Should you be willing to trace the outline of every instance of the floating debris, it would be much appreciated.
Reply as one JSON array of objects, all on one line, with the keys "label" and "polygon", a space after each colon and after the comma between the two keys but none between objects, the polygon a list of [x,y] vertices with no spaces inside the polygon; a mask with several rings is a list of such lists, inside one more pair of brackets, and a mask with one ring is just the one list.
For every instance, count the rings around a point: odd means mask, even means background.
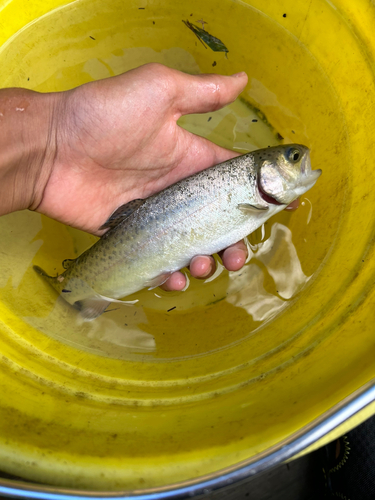
[{"label": "floating debris", "polygon": [[176,306],[173,307],[167,310],[167,312],[169,312],[177,308],[176,307]]},{"label": "floating debris", "polygon": [[191,23],[188,20],[184,21],[183,22],[197,37],[201,42],[204,47],[207,48],[207,46],[212,50],[216,52],[224,52],[227,57],[228,49],[221,40],[208,33],[207,31]]},{"label": "floating debris", "polygon": [[202,24],[202,29],[204,29],[204,25],[209,23],[207,23],[207,22],[203,20],[203,17],[202,19],[195,21],[198,23]]}]

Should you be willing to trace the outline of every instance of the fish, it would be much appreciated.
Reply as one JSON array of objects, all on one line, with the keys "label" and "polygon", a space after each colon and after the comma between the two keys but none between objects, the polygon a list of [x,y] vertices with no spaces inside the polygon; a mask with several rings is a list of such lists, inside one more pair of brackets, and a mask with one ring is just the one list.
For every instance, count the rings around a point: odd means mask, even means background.
[{"label": "fish", "polygon": [[133,200],[118,208],[99,229],[109,229],[95,244],[75,259],[68,259],[63,262],[64,272],[55,277],[49,276],[38,266],[33,267],[66,301],[78,309],[83,319],[90,321],[101,315],[113,301],[130,305],[136,302],[120,300],[144,288],[153,289],[163,284],[172,273],[187,266],[194,256],[214,254],[243,239],[296,199],[312,188],[321,174],[321,170],[312,170],[308,147],[297,144],[290,144],[260,149],[228,160],[183,179],[148,198]]}]

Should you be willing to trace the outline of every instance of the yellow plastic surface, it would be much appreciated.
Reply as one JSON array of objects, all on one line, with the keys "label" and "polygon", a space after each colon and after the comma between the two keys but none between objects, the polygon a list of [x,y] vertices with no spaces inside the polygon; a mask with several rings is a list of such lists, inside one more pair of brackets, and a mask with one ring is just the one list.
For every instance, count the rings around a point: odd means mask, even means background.
[{"label": "yellow plastic surface", "polygon": [[[25,86],[42,92],[63,90],[94,79],[113,75],[153,60],[189,72],[249,73],[249,83],[241,98],[259,110],[286,142],[298,142],[311,147],[313,168],[322,168],[323,174],[296,215],[281,214],[276,227],[291,235],[307,283],[270,318],[255,329],[252,310],[240,286],[240,276],[224,273],[204,289],[196,285],[192,303],[175,294],[161,302],[144,292],[141,325],[157,347],[117,359],[109,352],[101,356],[89,330],[80,330],[93,344],[85,350],[48,335],[48,327],[73,321],[68,307],[56,306],[59,320],[54,316],[56,296],[32,271],[32,263],[53,265],[91,243],[91,238],[31,213],[12,214],[0,220],[0,470],[51,484],[90,489],[141,489],[192,479],[251,458],[287,438],[375,377],[374,290],[375,265],[374,244],[375,194],[373,164],[375,156],[375,87],[374,83],[375,7],[369,0],[296,1],[258,0],[219,1],[97,0],[0,0],[0,86]],[[224,42],[229,51],[228,57],[204,47],[182,21],[187,19],[199,26],[199,19],[207,22],[205,29]],[[220,132],[220,123],[214,131],[220,143],[230,147],[231,140]],[[264,285],[274,297],[281,291],[272,289],[269,275]],[[165,311],[175,300],[179,304],[173,316]],[[225,300],[207,300],[207,290]],[[285,255],[276,250],[272,260]]]}]

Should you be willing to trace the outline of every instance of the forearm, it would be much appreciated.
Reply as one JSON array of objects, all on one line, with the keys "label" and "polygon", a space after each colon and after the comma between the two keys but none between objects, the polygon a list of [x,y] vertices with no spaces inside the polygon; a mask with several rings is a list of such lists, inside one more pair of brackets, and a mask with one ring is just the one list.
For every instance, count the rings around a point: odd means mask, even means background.
[{"label": "forearm", "polygon": [[0,215],[27,208],[36,209],[42,198],[44,189],[50,174],[56,149],[56,141],[53,122],[56,108],[56,94],[42,94],[24,89],[1,89],[0,94]]}]

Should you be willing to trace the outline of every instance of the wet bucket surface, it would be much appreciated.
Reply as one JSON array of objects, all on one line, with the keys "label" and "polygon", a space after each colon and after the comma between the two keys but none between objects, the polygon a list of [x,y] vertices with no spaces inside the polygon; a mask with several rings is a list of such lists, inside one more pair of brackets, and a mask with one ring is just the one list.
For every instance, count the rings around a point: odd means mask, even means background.
[{"label": "wet bucket surface", "polygon": [[[32,271],[32,264],[51,266],[82,251],[95,239],[33,213],[17,213],[1,218],[0,347],[1,358],[0,445],[0,470],[34,480],[63,487],[96,490],[143,490],[162,487],[212,474],[218,477],[251,463],[254,471],[288,448],[289,457],[329,431],[326,416],[340,415],[331,428],[372,400],[371,383],[375,376],[374,357],[374,197],[372,163],[374,148],[369,132],[374,125],[373,26],[375,9],[364,2],[284,2],[282,9],[277,2],[221,2],[220,12],[214,2],[165,3],[149,2],[145,5],[115,1],[35,2],[0,1],[0,22],[4,28],[0,36],[1,86],[21,86],[44,92],[64,90],[89,81],[114,75],[153,60],[187,72],[249,73],[249,83],[238,102],[222,113],[184,119],[182,125],[238,151],[284,142],[299,142],[310,147],[313,168],[322,168],[324,174],[295,214],[281,214],[249,239],[254,257],[239,274],[223,271],[212,283],[193,283],[184,294],[141,292],[136,316],[124,310],[99,319],[97,326],[75,326],[74,315]],[[207,22],[204,29],[224,42],[229,56],[204,47],[182,20],[199,25],[201,19]]]}]

